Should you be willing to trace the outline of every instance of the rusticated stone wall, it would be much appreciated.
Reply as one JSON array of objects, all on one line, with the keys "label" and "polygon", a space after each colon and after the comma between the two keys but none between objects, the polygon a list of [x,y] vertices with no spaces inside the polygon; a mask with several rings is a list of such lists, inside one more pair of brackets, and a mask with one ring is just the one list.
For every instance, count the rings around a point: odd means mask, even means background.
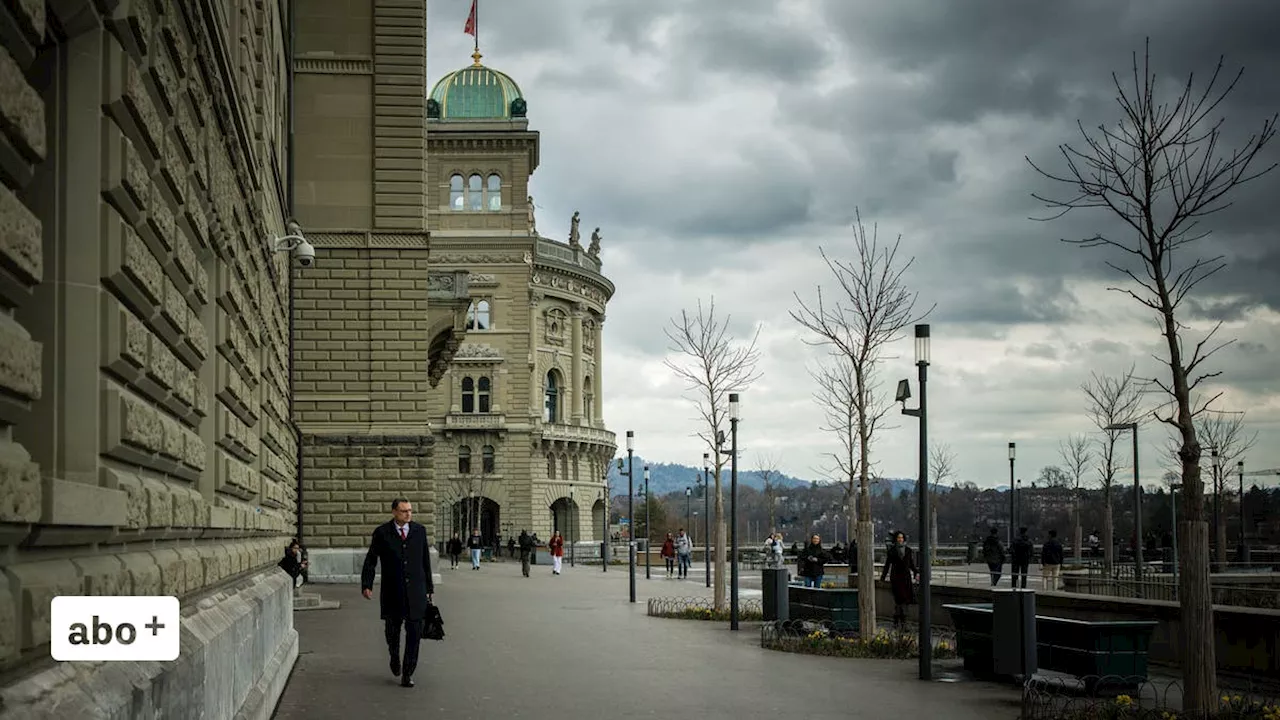
[{"label": "rusticated stone wall", "polygon": [[[289,594],[274,565],[293,526],[298,445],[288,421],[288,302],[290,259],[267,245],[285,227],[285,23],[278,3],[259,0],[90,0],[46,3],[32,0],[5,4],[0,62],[0,457],[0,670],[33,671],[48,659],[49,600],[56,595],[163,594],[191,601],[213,591],[227,604],[240,586],[265,595]],[[253,620],[256,605],[244,605],[250,627],[287,623],[261,633],[275,643],[296,642],[289,616]],[[238,705],[264,673],[264,667],[239,668],[249,683],[218,703]],[[21,681],[0,691],[1,716],[23,697]],[[184,630],[184,652],[200,647]],[[66,717],[76,715],[76,705],[62,705]]]}]

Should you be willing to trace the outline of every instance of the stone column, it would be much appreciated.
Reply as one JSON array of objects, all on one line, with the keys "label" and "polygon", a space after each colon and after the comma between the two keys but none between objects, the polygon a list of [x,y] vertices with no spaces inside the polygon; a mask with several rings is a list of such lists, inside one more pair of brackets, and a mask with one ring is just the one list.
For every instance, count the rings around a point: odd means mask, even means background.
[{"label": "stone column", "polygon": [[583,349],[583,316],[586,310],[579,304],[574,307],[572,314],[572,373],[570,398],[572,410],[571,417],[573,425],[582,425],[584,412],[583,369],[582,357]]},{"label": "stone column", "polygon": [[541,293],[531,291],[529,306],[528,360],[530,377],[530,406],[528,410],[531,419],[535,422],[542,417],[542,409],[543,395],[539,390],[542,386],[542,379],[538,375],[538,310],[543,297]]},{"label": "stone column", "polygon": [[593,417],[595,426],[604,427],[602,410],[603,404],[603,375],[602,368],[603,346],[602,338],[605,316],[602,314],[597,317],[595,325],[594,360],[594,370],[593,375],[594,389],[593,393],[594,405]]}]

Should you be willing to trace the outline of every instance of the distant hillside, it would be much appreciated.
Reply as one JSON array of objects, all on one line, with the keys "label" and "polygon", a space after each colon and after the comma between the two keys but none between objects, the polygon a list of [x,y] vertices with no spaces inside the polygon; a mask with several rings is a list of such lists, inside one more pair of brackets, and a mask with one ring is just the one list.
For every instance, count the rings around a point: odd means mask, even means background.
[{"label": "distant hillside", "polygon": [[[680,464],[650,462],[650,488],[654,495],[663,495],[673,492],[681,492],[686,488],[694,485],[696,476],[701,477],[702,469]],[[627,491],[627,476],[619,474],[616,464],[610,468],[609,477],[611,495],[625,495]],[[756,470],[744,470],[740,468],[738,474],[739,483],[757,489],[763,489],[764,481]],[[773,478],[777,487],[788,487],[807,486],[811,482],[781,474]],[[645,462],[638,454],[634,459],[635,477],[637,490],[643,483],[643,469]],[[727,465],[721,480],[727,484],[729,480],[729,471]]]}]

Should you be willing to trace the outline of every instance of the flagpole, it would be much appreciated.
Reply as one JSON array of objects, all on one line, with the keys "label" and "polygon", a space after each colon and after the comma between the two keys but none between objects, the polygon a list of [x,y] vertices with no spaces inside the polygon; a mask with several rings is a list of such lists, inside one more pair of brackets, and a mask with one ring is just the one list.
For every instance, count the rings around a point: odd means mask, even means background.
[{"label": "flagpole", "polygon": [[476,11],[475,14],[476,19],[475,24],[475,31],[473,35],[474,45],[474,50],[478,55],[478,25],[479,27],[478,18],[478,0],[475,0]]}]

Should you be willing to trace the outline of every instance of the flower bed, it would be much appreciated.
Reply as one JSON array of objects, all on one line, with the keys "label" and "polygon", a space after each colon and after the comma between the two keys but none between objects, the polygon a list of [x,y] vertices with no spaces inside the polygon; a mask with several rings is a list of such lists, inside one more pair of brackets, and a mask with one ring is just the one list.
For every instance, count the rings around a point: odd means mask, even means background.
[{"label": "flower bed", "polygon": [[1222,696],[1219,708],[1206,716],[1189,714],[1181,711],[1155,707],[1146,707],[1129,695],[1120,695],[1109,701],[1102,701],[1083,707],[1073,707],[1052,716],[1056,720],[1184,720],[1204,718],[1211,720],[1280,720],[1280,706],[1237,696]]},{"label": "flower bed", "polygon": [[[648,616],[675,619],[713,621],[721,621],[726,622],[730,620],[730,612],[728,606],[722,610],[715,610],[712,599],[697,597],[686,597],[682,598],[649,598],[648,603]],[[740,600],[738,616],[740,622],[758,622],[763,620],[763,609],[760,601],[756,599]]]},{"label": "flower bed", "polygon": [[[762,633],[762,647],[788,652],[855,658],[905,659],[919,657],[919,637],[912,633],[881,630],[871,637],[865,639],[858,636],[855,630],[844,630],[834,627],[822,627],[810,628],[808,623],[798,627],[785,623],[776,623],[771,626],[767,625]],[[932,657],[936,659],[945,659],[958,657],[954,642],[941,637],[934,642]]]}]

